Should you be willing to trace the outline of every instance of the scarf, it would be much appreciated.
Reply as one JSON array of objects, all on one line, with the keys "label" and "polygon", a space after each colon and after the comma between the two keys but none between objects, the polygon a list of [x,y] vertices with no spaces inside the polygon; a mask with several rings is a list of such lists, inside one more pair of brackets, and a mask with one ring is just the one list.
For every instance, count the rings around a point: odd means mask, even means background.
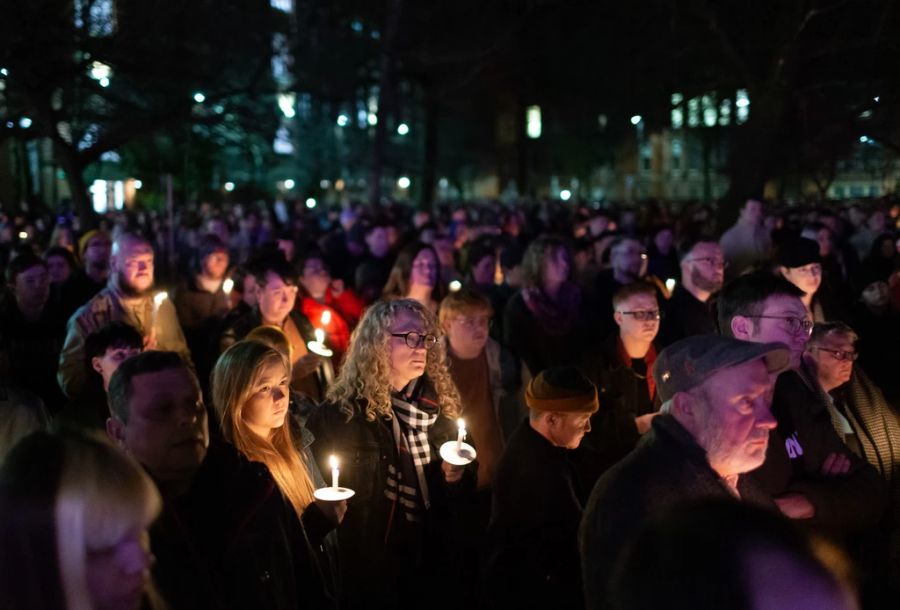
[{"label": "scarf", "polygon": [[394,440],[397,446],[398,466],[389,465],[386,494],[389,499],[398,503],[408,521],[421,521],[423,511],[429,508],[430,502],[424,468],[432,459],[428,433],[431,426],[436,422],[439,412],[438,404],[428,382],[420,383],[420,378],[411,382],[403,391],[392,396]]},{"label": "scarf", "polygon": [[578,317],[581,303],[581,291],[575,282],[565,282],[561,288],[557,300],[552,302],[539,287],[523,288],[522,293],[523,299],[527,308],[537,319],[543,328],[548,334],[558,336],[566,333],[573,327]]},{"label": "scarf", "polygon": [[[655,347],[652,343],[644,358],[646,365],[646,378],[649,395],[651,400],[655,399],[656,383],[652,373],[653,365],[657,355]],[[623,365],[627,368],[631,368],[632,364],[632,359],[628,354],[620,337],[617,337],[617,350],[619,358]]]}]

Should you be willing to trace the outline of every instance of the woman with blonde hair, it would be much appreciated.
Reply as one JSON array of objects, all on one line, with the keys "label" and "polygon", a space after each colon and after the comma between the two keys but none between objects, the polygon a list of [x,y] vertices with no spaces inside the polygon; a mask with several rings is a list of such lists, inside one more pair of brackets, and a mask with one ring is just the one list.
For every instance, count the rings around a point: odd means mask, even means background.
[{"label": "woman with blonde hair", "polygon": [[317,439],[312,448],[321,466],[335,454],[341,467],[341,485],[355,489],[346,520],[339,532],[342,571],[345,581],[353,585],[344,588],[346,607],[399,607],[407,599],[430,599],[429,587],[439,587],[435,561],[442,561],[444,544],[438,536],[448,536],[446,516],[450,499],[473,487],[475,471],[443,463],[438,453],[442,443],[456,438],[459,395],[447,368],[444,344],[438,340],[439,328],[433,313],[412,298],[376,302],[367,310],[353,334],[343,367],[323,404],[310,418],[309,425]]},{"label": "woman with blonde hair", "polygon": [[346,510],[346,501],[330,502],[314,499],[314,490],[325,484],[309,450],[314,438],[289,411],[290,361],[283,353],[257,340],[246,340],[234,344],[221,355],[212,373],[212,395],[223,436],[250,460],[263,463],[269,470],[278,488],[296,515],[298,528],[307,554],[298,553],[300,579],[308,578],[309,587],[300,585],[299,590],[321,595],[320,602],[328,604],[333,600],[335,583],[328,550],[332,545],[325,538],[341,521]]},{"label": "woman with blonde hair", "polygon": [[142,468],[103,437],[79,433],[53,434],[38,432],[24,439],[9,453],[0,474],[0,608],[63,608],[67,610],[130,610],[165,607],[157,597],[150,578],[151,557],[147,529],[160,513],[161,500],[156,487]]}]

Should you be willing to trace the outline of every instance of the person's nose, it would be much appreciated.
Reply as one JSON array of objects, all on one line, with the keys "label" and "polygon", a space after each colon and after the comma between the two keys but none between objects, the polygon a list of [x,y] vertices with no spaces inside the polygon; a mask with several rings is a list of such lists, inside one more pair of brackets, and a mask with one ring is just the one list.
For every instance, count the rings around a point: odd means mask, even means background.
[{"label": "person's nose", "polygon": [[273,400],[277,402],[283,400],[286,396],[285,391],[280,387],[276,387],[273,391]]},{"label": "person's nose", "polygon": [[756,407],[756,427],[771,430],[777,426],[777,421],[772,412],[770,402],[766,401]]}]

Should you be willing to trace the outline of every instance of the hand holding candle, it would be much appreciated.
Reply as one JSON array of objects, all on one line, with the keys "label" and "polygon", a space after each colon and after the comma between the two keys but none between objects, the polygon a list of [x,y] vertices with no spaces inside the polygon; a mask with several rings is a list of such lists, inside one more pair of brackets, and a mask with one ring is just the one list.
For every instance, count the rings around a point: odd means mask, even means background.
[{"label": "hand holding candle", "polygon": [[467,433],[465,420],[461,418],[457,419],[458,433],[456,441],[447,441],[441,445],[439,452],[443,460],[448,464],[455,466],[464,466],[475,460],[477,456],[475,449],[470,445],[463,442]]}]

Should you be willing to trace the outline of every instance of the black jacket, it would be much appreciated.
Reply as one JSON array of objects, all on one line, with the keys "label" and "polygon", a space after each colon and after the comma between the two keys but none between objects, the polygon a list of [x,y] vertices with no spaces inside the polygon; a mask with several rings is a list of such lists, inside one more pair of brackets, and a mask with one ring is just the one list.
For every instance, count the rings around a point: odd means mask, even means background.
[{"label": "black jacket", "polygon": [[[759,487],[774,497],[791,492],[803,494],[816,507],[812,524],[830,533],[841,536],[873,526],[882,517],[886,503],[886,491],[877,471],[843,444],[834,429],[824,399],[818,395],[815,382],[806,382],[795,370],[781,373],[776,383],[772,409],[779,425],[771,431],[765,464],[749,475]],[[824,477],[820,474],[822,465],[830,453],[841,453],[851,460],[852,470],[846,477]]]},{"label": "black jacket", "polygon": [[664,302],[664,316],[660,326],[657,342],[660,346],[665,347],[683,338],[691,336],[717,333],[717,324],[711,309],[711,300],[705,303],[700,301],[680,284],[674,290],[670,299]]},{"label": "black jacket", "polygon": [[[590,495],[579,534],[579,543],[582,560],[587,608],[607,607],[607,587],[616,561],[627,544],[650,518],[681,503],[706,498],[733,498],[732,494],[707,462],[706,453],[673,416],[661,415],[654,419],[650,430],[630,455],[606,472],[599,480]],[[738,487],[742,500],[774,508],[771,500],[757,490],[745,476],[740,476]]]},{"label": "black jacket", "polygon": [[214,441],[186,496],[165,499],[163,513],[151,529],[151,547],[158,560],[154,568],[154,578],[161,593],[173,609],[219,608],[236,610],[248,608],[287,610],[304,607],[333,608],[332,592],[322,575],[313,549],[321,544],[333,526],[313,503],[304,512],[302,523],[282,496],[264,464],[248,461],[231,445]]},{"label": "black jacket", "polygon": [[555,446],[532,428],[527,418],[517,428],[498,463],[493,483],[493,499],[489,532],[489,550],[485,584],[492,602],[513,607],[583,608],[577,535],[586,496],[571,459],[571,451]]},{"label": "black jacket", "polygon": [[452,485],[445,483],[438,450],[443,443],[456,438],[456,424],[440,415],[428,434],[432,460],[424,469],[431,503],[422,523],[411,523],[405,520],[402,510],[386,496],[389,465],[400,468],[391,419],[381,418],[369,422],[365,419],[363,403],[358,404],[350,421],[336,403],[323,403],[310,417],[307,424],[317,440],[311,448],[322,471],[328,472],[328,456],[336,454],[340,463],[340,485],[354,490],[355,494],[348,502],[348,511],[338,531],[343,585],[342,608],[394,608],[412,604],[418,595],[437,585],[443,575],[441,566],[448,556],[443,552],[449,545],[448,526],[452,498],[474,487],[475,463],[468,468],[463,482]]}]

